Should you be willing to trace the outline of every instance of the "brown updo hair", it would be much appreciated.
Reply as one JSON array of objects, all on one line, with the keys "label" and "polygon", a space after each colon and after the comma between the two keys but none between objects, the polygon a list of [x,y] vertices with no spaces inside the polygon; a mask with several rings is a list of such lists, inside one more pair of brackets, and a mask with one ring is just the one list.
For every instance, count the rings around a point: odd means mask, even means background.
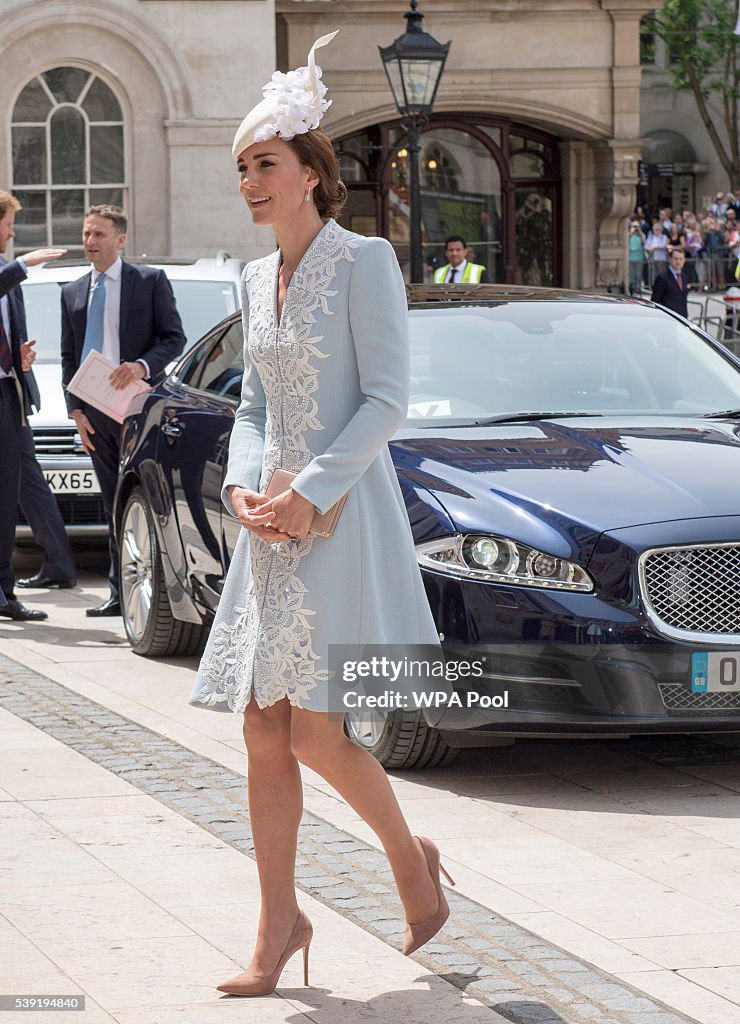
[{"label": "brown updo hair", "polygon": [[338,218],[347,200],[347,190],[339,175],[339,163],[331,141],[324,131],[318,128],[295,136],[290,140],[286,140],[287,144],[292,147],[302,165],[312,169],[320,179],[312,193],[317,210],[321,219]]}]

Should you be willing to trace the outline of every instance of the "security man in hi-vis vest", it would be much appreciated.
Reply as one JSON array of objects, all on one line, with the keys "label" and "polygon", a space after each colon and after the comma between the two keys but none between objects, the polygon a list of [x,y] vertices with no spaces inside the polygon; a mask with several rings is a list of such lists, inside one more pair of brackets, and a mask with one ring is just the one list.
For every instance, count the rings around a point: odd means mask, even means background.
[{"label": "security man in hi-vis vest", "polygon": [[447,264],[438,268],[434,274],[434,283],[443,284],[463,283],[467,284],[488,283],[488,275],[485,266],[469,262],[467,258],[469,251],[465,239],[460,236],[450,236],[445,243],[445,256],[447,260]]}]

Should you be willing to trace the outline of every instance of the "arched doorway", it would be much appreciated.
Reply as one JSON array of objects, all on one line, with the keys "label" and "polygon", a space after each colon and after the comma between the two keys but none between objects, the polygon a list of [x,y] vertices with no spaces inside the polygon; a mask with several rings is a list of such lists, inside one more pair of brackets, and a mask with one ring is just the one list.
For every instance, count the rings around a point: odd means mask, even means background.
[{"label": "arched doorway", "polygon": [[[444,238],[452,234],[464,236],[476,260],[487,265],[490,281],[544,285],[561,283],[561,183],[558,141],[551,135],[500,118],[446,114],[434,116],[421,137],[421,174],[422,215],[425,274],[429,278],[442,259]],[[341,221],[347,227],[362,234],[378,234],[391,240],[404,270],[408,262],[408,156],[405,134],[398,121],[376,125],[336,141],[342,174],[351,195]]]},{"label": "arched doorway", "polygon": [[686,209],[694,210],[696,206],[696,175],[707,170],[706,166],[697,162],[695,150],[689,140],[676,131],[662,129],[648,133],[642,150],[639,168],[638,204],[650,210],[656,216],[660,208],[671,208],[676,212]]}]

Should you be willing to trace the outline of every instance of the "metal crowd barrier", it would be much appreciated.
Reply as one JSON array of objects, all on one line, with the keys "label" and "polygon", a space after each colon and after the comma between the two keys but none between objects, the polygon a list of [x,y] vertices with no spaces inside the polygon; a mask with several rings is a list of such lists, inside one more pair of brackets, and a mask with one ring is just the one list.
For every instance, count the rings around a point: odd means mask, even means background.
[{"label": "metal crowd barrier", "polygon": [[[689,288],[710,291],[720,291],[729,285],[738,283],[734,273],[739,261],[728,248],[724,246],[714,252],[707,252],[704,256],[686,257],[684,273]],[[638,273],[641,287],[652,290],[655,277],[669,267],[668,261],[656,260],[647,257],[644,261],[630,261],[630,290],[634,292]],[[639,271],[632,269],[639,266]]]}]

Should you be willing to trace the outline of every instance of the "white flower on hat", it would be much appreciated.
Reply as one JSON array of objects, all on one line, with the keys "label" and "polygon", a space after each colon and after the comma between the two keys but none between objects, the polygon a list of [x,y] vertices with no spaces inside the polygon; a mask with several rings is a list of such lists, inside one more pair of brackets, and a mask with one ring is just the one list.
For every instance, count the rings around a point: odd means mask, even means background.
[{"label": "white flower on hat", "polygon": [[303,67],[287,73],[274,72],[270,83],[263,88],[265,98],[275,97],[274,121],[263,126],[255,132],[254,141],[259,142],[268,140],[276,135],[285,140],[289,140],[310,130],[317,128],[323,115],[330,107],[332,101],[324,99],[327,89],[321,79],[321,67],[315,67],[313,82],[308,67]]},{"label": "white flower on hat", "polygon": [[322,72],[315,62],[315,51],[330,42],[337,34],[338,30],[318,39],[310,50],[307,66],[285,73],[274,72],[270,81],[263,89],[263,99],[245,118],[236,133],[232,148],[234,157],[254,143],[267,141],[277,136],[286,141],[318,127],[322,117],[331,105],[331,101],[325,99],[327,88],[321,80]]}]

